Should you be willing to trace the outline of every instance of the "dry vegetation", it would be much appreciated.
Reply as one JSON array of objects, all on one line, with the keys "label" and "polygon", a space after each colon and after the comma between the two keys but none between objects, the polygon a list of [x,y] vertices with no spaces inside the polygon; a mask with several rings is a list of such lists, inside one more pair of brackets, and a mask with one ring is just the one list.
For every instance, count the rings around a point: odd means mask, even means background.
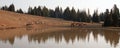
[{"label": "dry vegetation", "polygon": [[46,17],[37,16],[22,14],[17,13],[6,11],[4,11],[0,10],[0,28],[14,27],[24,27],[28,25],[31,25],[35,27],[39,27],[43,26],[41,27],[46,26],[54,26],[63,25],[64,24],[65,25],[71,22],[69,21],[65,21],[61,19],[50,18]]}]

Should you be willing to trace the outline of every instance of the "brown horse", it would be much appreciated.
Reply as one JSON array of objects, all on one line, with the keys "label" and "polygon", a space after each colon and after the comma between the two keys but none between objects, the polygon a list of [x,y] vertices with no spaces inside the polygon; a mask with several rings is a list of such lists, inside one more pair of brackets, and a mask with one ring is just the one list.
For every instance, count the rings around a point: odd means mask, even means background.
[{"label": "brown horse", "polygon": [[81,27],[84,25],[87,25],[85,24],[76,22],[72,22],[74,23],[71,23],[71,27],[76,27],[74,26]]}]

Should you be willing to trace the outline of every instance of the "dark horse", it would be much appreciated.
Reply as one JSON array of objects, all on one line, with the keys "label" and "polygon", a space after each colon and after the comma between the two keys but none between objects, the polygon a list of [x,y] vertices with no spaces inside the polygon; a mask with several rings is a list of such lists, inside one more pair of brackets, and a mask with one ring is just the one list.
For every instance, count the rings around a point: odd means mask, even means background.
[{"label": "dark horse", "polygon": [[72,22],[74,23],[71,23],[71,27],[76,27],[74,26],[81,27],[83,26],[86,25],[86,24],[76,22]]}]

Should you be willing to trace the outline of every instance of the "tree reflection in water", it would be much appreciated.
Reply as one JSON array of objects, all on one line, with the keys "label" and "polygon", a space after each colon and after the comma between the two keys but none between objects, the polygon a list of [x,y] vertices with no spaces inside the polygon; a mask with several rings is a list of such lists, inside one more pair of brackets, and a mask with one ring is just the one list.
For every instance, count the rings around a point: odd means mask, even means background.
[{"label": "tree reflection in water", "polygon": [[[59,44],[60,43],[61,43],[64,38],[65,42],[69,44],[70,42],[74,43],[76,39],[78,42],[80,40],[84,41],[88,41],[88,43],[91,37],[90,35],[94,36],[93,37],[93,40],[97,42],[99,41],[97,40],[101,38],[97,37],[99,36],[103,37],[106,42],[107,43],[111,45],[112,46],[116,47],[118,44],[120,40],[119,41],[120,37],[120,32],[118,31],[109,30],[101,29],[72,29],[68,30],[63,30],[55,32],[49,32],[45,33],[45,32],[37,34],[32,35],[28,35],[28,41],[30,42],[34,41],[35,43],[37,40],[38,43],[42,43],[40,42],[44,43],[51,38],[56,40],[54,41]],[[9,41],[9,43],[14,44],[15,37],[5,40],[2,41]],[[22,39],[22,36],[18,37],[21,39]]]},{"label": "tree reflection in water", "polygon": [[65,30],[56,32],[46,33],[42,33],[34,35],[32,35],[28,36],[29,41],[33,41],[31,40],[36,41],[38,41],[40,43],[41,42],[45,42],[50,38],[55,38],[55,42],[57,43],[61,42],[63,38],[65,39],[66,43],[69,43],[71,40],[73,44],[75,40],[75,39],[80,40],[84,40],[82,41],[88,40],[89,43],[90,35],[92,33],[94,40],[94,41],[98,41],[98,35],[103,36],[105,39],[106,43],[110,43],[112,47],[113,46],[116,47],[119,42],[119,37],[120,37],[119,33],[120,35],[119,31],[106,30],[102,29],[72,29],[70,30]]}]

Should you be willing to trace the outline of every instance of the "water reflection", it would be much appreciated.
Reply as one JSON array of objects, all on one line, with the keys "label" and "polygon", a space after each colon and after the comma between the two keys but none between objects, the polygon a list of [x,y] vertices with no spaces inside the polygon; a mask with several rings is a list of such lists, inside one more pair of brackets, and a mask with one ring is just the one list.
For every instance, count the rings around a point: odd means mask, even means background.
[{"label": "water reflection", "polygon": [[50,38],[55,38],[55,42],[57,42],[58,43],[62,41],[62,38],[64,38],[66,43],[69,43],[71,39],[72,43],[76,42],[75,41],[75,39],[80,40],[84,40],[82,41],[88,40],[89,43],[90,37],[91,32],[92,34],[95,42],[96,41],[98,40],[98,35],[103,36],[106,42],[106,43],[110,43],[110,45],[116,47],[119,42],[119,40],[120,34],[119,36],[120,33],[117,31],[107,30],[103,30],[97,29],[99,30],[93,29],[84,29],[78,30],[74,29],[72,30],[67,30],[55,32],[49,33],[45,33],[39,34],[28,36],[29,41],[33,41],[31,40],[36,41],[38,41],[40,43],[41,42],[45,42]]},{"label": "water reflection", "polygon": [[[51,42],[51,44],[54,44],[53,42],[55,42],[55,44],[60,44],[64,44],[62,42],[66,43],[67,44],[73,43],[72,44],[72,45],[76,43],[79,45],[82,41],[82,43],[87,45],[88,43],[88,45],[91,44],[94,46],[95,45],[99,45],[104,44],[102,45],[106,44],[110,44],[109,48],[110,46],[111,48],[114,47],[118,47],[119,48],[120,46],[120,42],[119,44],[120,38],[120,32],[119,31],[115,31],[102,29],[70,29],[68,30],[63,30],[55,32],[52,32],[48,33],[50,32],[44,33],[46,32],[32,35],[28,35],[26,40],[28,41],[26,42],[32,43],[32,42],[36,43],[36,41],[39,45],[38,46],[42,44],[46,45],[47,47],[47,42]],[[14,45],[14,44],[16,37],[12,38],[5,40],[1,40],[5,42],[8,41],[9,41],[10,44]],[[21,36],[22,37],[18,37],[16,38],[23,39],[24,35],[23,37]],[[107,46],[108,45],[104,46],[101,48],[106,48]],[[97,47],[93,47],[91,48],[95,48]],[[63,45],[66,46],[68,45]],[[77,47],[78,48],[81,46]]]},{"label": "water reflection", "polygon": [[33,35],[28,36],[29,38],[29,40],[33,40],[36,41],[37,40],[40,44],[40,40],[41,42],[45,42],[50,38],[55,38],[56,43],[57,42],[60,42],[62,39],[63,37],[68,44],[70,40],[74,42],[75,38],[77,37],[79,39],[85,40],[87,36],[88,36],[90,32],[84,31],[84,32],[80,30],[64,30],[62,31],[55,32],[49,33],[45,33]]}]

